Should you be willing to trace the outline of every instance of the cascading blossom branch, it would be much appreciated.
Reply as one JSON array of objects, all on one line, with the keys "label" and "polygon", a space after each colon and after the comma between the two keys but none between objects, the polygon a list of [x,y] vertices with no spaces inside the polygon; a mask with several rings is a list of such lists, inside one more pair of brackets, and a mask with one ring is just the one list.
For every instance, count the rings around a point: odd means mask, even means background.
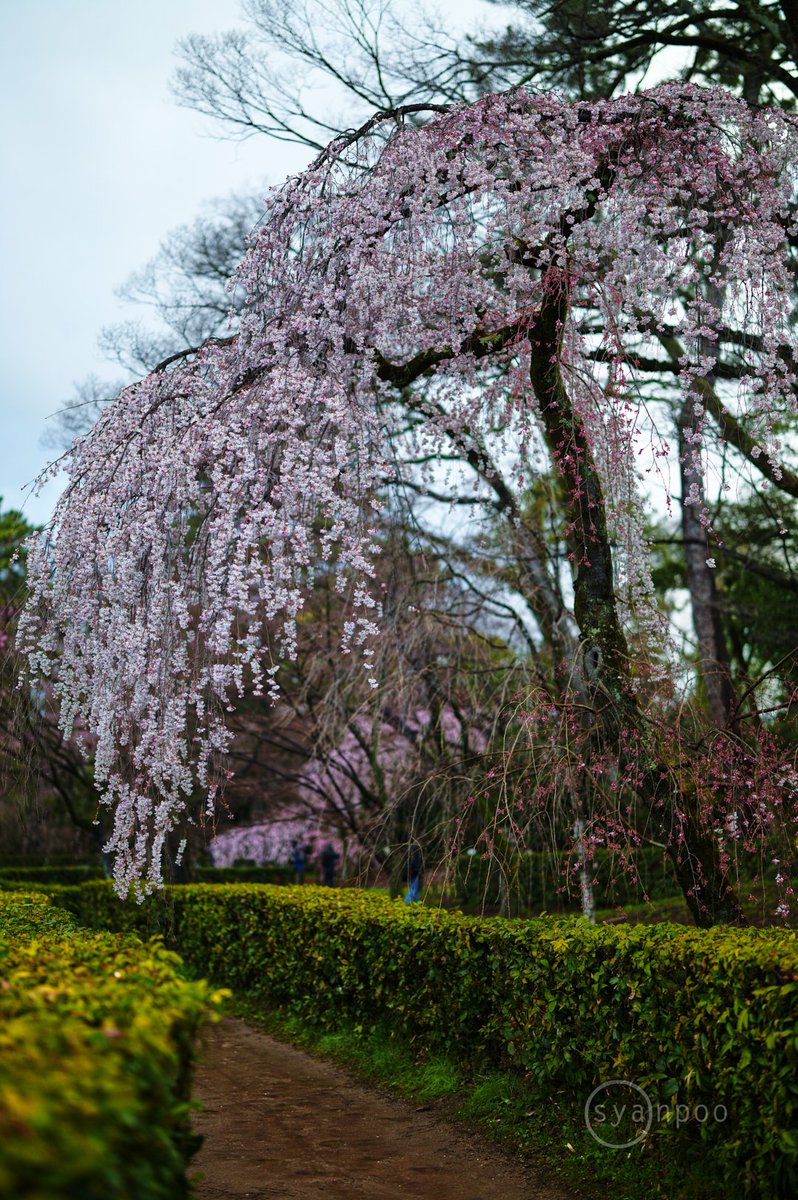
[{"label": "cascading blossom branch", "polygon": [[[439,112],[420,128],[391,113],[334,142],[308,170],[270,195],[262,223],[235,280],[250,297],[237,336],[176,357],[122,393],[67,455],[68,486],[30,554],[31,597],[19,632],[33,675],[49,679],[60,702],[62,727],[91,737],[103,801],[116,811],[112,838],[118,889],[157,887],[165,838],[201,791],[212,806],[228,741],[223,715],[243,689],[274,689],[279,662],[294,651],[297,617],[319,564],[329,564],[353,596],[346,641],[366,654],[380,618],[369,592],[374,497],[390,476],[388,446],[397,388],[412,394],[424,437],[434,448],[459,430],[503,432],[508,452],[542,437],[579,514],[579,462],[592,457],[614,523],[635,524],[636,433],[626,414],[634,389],[634,359],[666,328],[684,347],[678,386],[700,408],[700,381],[712,376],[719,332],[734,328],[745,370],[725,398],[775,463],[774,421],[794,404],[794,365],[788,323],[792,282],[787,261],[798,147],[797,124],[782,112],[751,109],[722,90],[667,84],[641,95],[587,105],[515,91]],[[567,388],[574,445],[552,416],[558,401],[541,395],[531,365],[554,307],[557,368]],[[595,517],[585,507],[570,546],[575,573],[588,561]],[[642,554],[625,561],[632,595],[646,569]]]}]

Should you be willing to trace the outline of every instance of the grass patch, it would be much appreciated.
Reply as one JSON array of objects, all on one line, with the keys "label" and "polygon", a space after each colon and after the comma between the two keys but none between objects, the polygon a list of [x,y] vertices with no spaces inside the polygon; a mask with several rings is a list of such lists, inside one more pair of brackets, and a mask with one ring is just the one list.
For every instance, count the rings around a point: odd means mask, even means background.
[{"label": "grass patch", "polygon": [[615,1200],[723,1200],[726,1194],[713,1169],[704,1144],[686,1146],[682,1135],[677,1146],[667,1130],[655,1130],[653,1136],[629,1150],[611,1150],[596,1143],[586,1128],[582,1109],[568,1095],[544,1095],[522,1076],[494,1071],[467,1070],[447,1057],[420,1058],[385,1029],[351,1026],[322,1032],[295,1016],[268,1009],[255,998],[235,996],[229,1002],[229,1012],[260,1026],[273,1035],[354,1071],[359,1077],[417,1104],[429,1105],[445,1117],[486,1135],[517,1156],[542,1176],[569,1188],[572,1195],[587,1200],[604,1200],[609,1190]]},{"label": "grass patch", "polygon": [[451,1060],[439,1056],[419,1061],[386,1030],[375,1028],[365,1031],[360,1026],[320,1032],[305,1024],[294,1015],[272,1012],[265,1015],[260,1005],[252,1000],[237,997],[231,1003],[234,1014],[261,1025],[272,1033],[323,1057],[334,1060],[355,1070],[364,1077],[414,1100],[434,1101],[458,1091],[463,1085],[462,1073]]}]

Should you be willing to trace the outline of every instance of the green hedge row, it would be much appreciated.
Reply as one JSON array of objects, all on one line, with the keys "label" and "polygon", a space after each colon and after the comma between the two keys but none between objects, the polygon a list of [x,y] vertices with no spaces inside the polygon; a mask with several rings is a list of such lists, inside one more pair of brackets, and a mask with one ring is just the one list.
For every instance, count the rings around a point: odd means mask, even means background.
[{"label": "green hedge row", "polygon": [[[64,890],[81,919],[98,924],[166,933],[187,961],[225,986],[257,995],[320,1026],[383,1024],[424,1052],[454,1052],[462,1062],[488,1063],[521,1071],[546,1093],[567,1091],[581,1105],[598,1083],[622,1077],[644,1087],[653,1103],[665,1106],[653,1136],[703,1137],[731,1196],[785,1197],[798,1194],[798,1026],[798,948],[793,935],[776,930],[699,930],[678,926],[592,926],[579,917],[525,921],[478,919],[390,901],[377,894],[344,889],[191,886],[170,889],[140,905],[119,902],[104,884]],[[724,1107],[727,1118],[673,1131],[676,1105]]]},{"label": "green hedge row", "polygon": [[99,864],[59,864],[55,865],[40,865],[0,867],[0,889],[11,883],[42,884],[46,886],[57,884],[70,885],[103,878],[103,870]]},{"label": "green hedge row", "polygon": [[198,883],[249,883],[288,884],[294,882],[294,872],[291,866],[279,864],[268,864],[261,866],[203,867],[197,869]]},{"label": "green hedge row", "polygon": [[0,871],[11,868],[15,869],[31,867],[35,868],[61,866],[87,865],[93,868],[96,867],[96,860],[86,860],[77,863],[74,855],[50,855],[43,858],[42,855],[7,855],[0,853]]},{"label": "green hedge row", "polygon": [[[492,907],[500,905],[503,893],[508,896],[510,912],[558,912],[581,908],[579,879],[573,872],[568,873],[565,854],[559,859],[547,852],[528,852],[500,865],[497,859],[465,854],[458,857],[456,867],[456,886],[458,902],[469,907]],[[597,850],[590,861],[589,874],[593,887],[595,908],[667,898],[680,893],[671,863],[661,850],[651,847],[642,847],[627,855],[627,861],[622,864],[618,852]]]},{"label": "green hedge row", "polygon": [[[58,864],[54,865],[41,865],[0,867],[0,889],[6,889],[9,884],[35,884],[48,888],[53,885],[72,885],[103,878],[103,870],[99,864]],[[196,869],[197,882],[218,883],[258,883],[281,884],[294,883],[294,871],[289,865],[269,864],[264,866],[244,866],[221,868],[200,866]]]},{"label": "green hedge row", "polygon": [[39,894],[0,893],[0,1196],[21,1200],[170,1200],[186,1194],[185,1172],[191,1141],[188,1119],[190,1071],[194,1038],[214,999],[207,984],[185,980],[178,974],[179,960],[158,941],[144,945],[137,937],[81,929],[73,917]]}]

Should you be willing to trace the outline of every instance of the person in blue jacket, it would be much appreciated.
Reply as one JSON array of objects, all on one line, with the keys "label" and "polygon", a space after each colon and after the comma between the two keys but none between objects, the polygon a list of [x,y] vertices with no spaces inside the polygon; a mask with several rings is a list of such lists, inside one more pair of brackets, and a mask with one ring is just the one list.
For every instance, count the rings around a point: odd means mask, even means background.
[{"label": "person in blue jacket", "polygon": [[423,881],[423,860],[421,848],[418,842],[412,842],[408,858],[408,867],[409,887],[405,897],[405,904],[416,902],[420,899],[420,892]]}]

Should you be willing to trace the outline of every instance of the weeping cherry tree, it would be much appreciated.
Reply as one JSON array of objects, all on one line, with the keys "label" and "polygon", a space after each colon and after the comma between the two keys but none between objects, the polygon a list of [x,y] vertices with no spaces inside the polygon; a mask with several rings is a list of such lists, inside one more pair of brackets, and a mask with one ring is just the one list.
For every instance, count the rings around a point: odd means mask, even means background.
[{"label": "weeping cherry tree", "polygon": [[[409,106],[381,114],[333,142],[305,172],[274,191],[233,286],[248,297],[238,333],[172,357],[110,404],[64,460],[69,480],[51,523],[30,549],[31,596],[19,635],[34,678],[47,678],[59,700],[63,728],[91,741],[103,803],[113,810],[117,890],[142,894],[158,885],[167,834],[182,821],[211,812],[225,776],[226,714],[243,691],[278,694],[280,664],[295,654],[302,606],[320,567],[331,570],[349,605],[341,652],[360,656],[367,677],[381,623],[374,577],[376,508],[395,467],[385,431],[411,398],[418,421],[407,437],[435,468],[435,450],[459,431],[496,437],[505,460],[523,458],[554,474],[566,534],[573,599],[574,636],[568,702],[551,704],[551,721],[572,723],[588,776],[627,798],[627,815],[665,844],[697,922],[742,919],[715,829],[699,792],[674,766],[650,696],[672,696],[670,634],[654,599],[643,527],[647,498],[640,467],[667,492],[673,456],[637,378],[636,357],[678,338],[677,390],[690,413],[681,460],[705,528],[711,524],[704,498],[712,465],[704,437],[719,345],[733,339],[743,363],[736,379],[722,383],[724,405],[745,434],[749,469],[779,477],[779,421],[796,408],[789,256],[798,147],[796,121],[779,111],[752,108],[723,90],[669,83],[644,94],[588,104],[516,90],[459,106]],[[765,803],[746,817],[766,828],[770,808],[795,801],[787,768]]]}]

